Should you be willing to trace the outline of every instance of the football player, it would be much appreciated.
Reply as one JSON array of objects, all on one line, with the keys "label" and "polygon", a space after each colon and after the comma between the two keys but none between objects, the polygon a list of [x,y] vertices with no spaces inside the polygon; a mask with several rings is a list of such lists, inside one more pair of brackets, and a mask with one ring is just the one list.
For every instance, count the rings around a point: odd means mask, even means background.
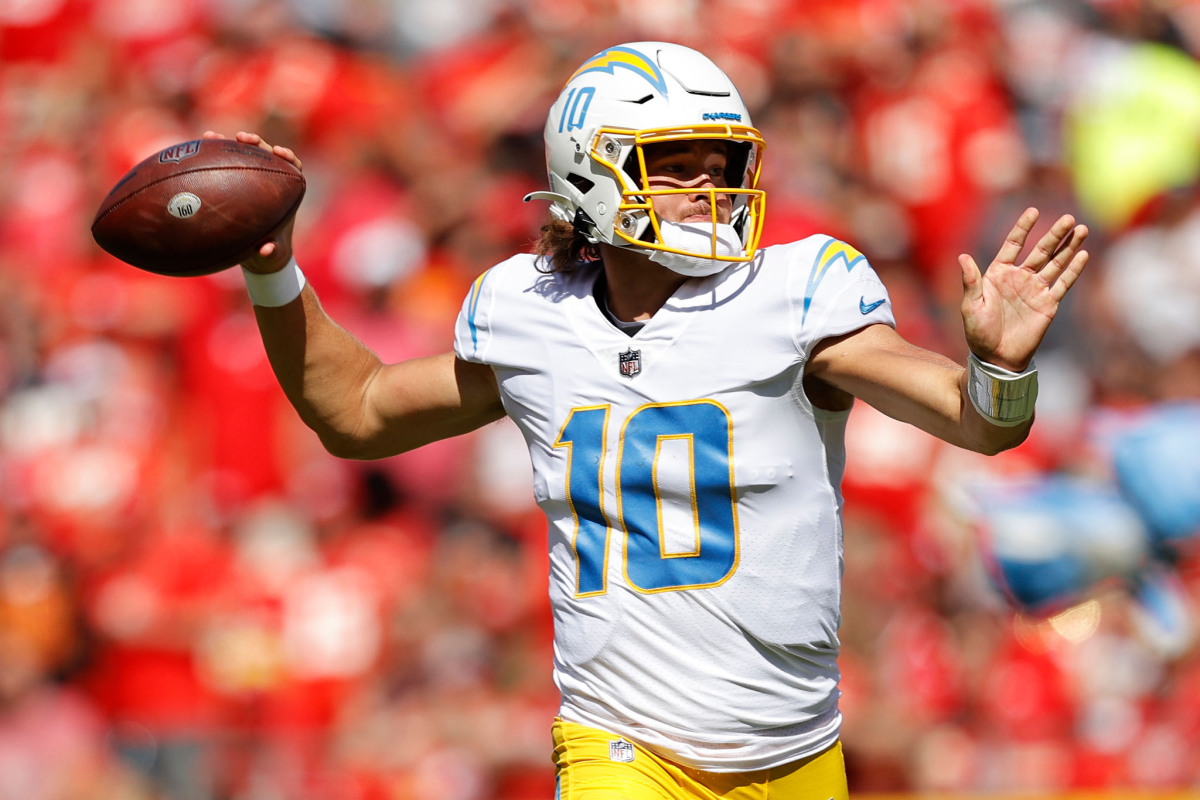
[{"label": "football player", "polygon": [[[1021,259],[1037,210],[1023,213],[986,273],[964,254],[962,312],[970,357],[966,368],[897,336],[887,292],[861,252],[826,235],[759,250],[767,194],[758,185],[765,144],[729,78],[704,55],[676,44],[645,42],[612,47],[579,66],[550,110],[545,130],[550,189],[525,199],[550,200],[551,217],[535,254],[520,254],[479,275],[462,305],[452,353],[388,365],[327,317],[296,264],[288,228],[243,266],[264,341],[280,384],[331,453],[352,459],[382,458],[510,416],[524,434],[534,467],[534,497],[548,517],[556,679],[563,701],[553,731],[560,800],[659,800],[663,798],[846,798],[838,706],[843,432],[854,397],[960,447],[991,454],[1020,444],[1031,427],[1037,382],[1032,358],[1063,297],[1086,265],[1085,228],[1066,215]],[[270,149],[257,135],[240,133],[238,139]],[[272,151],[301,165],[290,149]]]}]

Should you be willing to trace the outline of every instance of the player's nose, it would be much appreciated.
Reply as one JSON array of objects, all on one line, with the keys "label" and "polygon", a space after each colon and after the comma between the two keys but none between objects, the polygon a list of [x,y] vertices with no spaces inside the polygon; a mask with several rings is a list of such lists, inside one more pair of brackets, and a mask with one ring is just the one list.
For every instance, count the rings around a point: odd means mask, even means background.
[{"label": "player's nose", "polygon": [[689,202],[703,204],[706,208],[711,205],[720,205],[730,200],[730,194],[721,191],[723,187],[715,183],[710,176],[702,182],[689,188],[695,190],[688,195]]},{"label": "player's nose", "polygon": [[689,195],[689,199],[695,202],[701,199],[707,201],[711,200],[712,194],[710,190],[717,187],[712,176],[706,173],[698,176],[684,186],[694,191]]}]

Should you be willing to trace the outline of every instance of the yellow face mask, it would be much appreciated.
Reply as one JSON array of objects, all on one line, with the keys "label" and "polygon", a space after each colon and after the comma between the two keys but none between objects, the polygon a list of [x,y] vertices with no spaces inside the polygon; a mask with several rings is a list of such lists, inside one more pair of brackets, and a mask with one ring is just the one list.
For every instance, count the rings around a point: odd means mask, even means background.
[{"label": "yellow face mask", "polygon": [[[601,128],[595,133],[590,154],[591,158],[613,172],[622,189],[613,232],[626,242],[639,247],[694,258],[710,259],[722,262],[741,263],[752,259],[758,247],[765,215],[766,193],[757,187],[761,170],[761,155],[766,143],[756,128],[721,123],[636,130]],[[744,176],[738,188],[679,188],[651,189],[644,147],[654,144],[692,140],[718,140],[749,144]],[[652,197],[668,195],[694,195],[708,193],[712,219],[711,249],[707,252],[674,248],[664,244],[662,221],[654,210]],[[718,200],[719,196],[729,196],[734,206],[733,220],[738,230],[743,247],[741,255],[726,255],[718,241]],[[626,148],[631,138],[636,156],[640,185],[634,185],[622,162],[628,159]],[[641,215],[643,211],[655,236],[651,242],[637,236],[644,235],[646,227],[639,224]]]}]

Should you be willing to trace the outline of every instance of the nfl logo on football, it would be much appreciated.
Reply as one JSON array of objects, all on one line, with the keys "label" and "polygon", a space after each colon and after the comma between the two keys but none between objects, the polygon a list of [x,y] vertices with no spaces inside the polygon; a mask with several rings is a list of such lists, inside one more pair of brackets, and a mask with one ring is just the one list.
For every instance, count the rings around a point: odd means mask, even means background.
[{"label": "nfl logo on football", "polygon": [[630,348],[625,352],[619,354],[619,366],[620,374],[628,378],[632,378],[641,372],[641,351]]},{"label": "nfl logo on football", "polygon": [[201,140],[194,140],[170,147],[160,152],[158,161],[161,163],[178,162],[195,155],[199,152]]},{"label": "nfl logo on football", "polygon": [[635,756],[634,745],[628,741],[622,740],[612,740],[609,742],[610,760],[614,762],[625,763],[633,763]]}]

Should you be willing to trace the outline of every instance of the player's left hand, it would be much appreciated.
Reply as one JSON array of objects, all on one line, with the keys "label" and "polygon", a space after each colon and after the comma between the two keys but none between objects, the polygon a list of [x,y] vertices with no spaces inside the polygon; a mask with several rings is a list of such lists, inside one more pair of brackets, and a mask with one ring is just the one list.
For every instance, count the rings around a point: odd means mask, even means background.
[{"label": "player's left hand", "polygon": [[959,257],[964,290],[961,308],[968,345],[980,360],[1016,372],[1023,371],[1032,359],[1064,296],[1086,266],[1089,253],[1079,249],[1088,233],[1087,226],[1077,225],[1071,215],[1061,216],[1019,265],[1017,260],[1039,215],[1037,209],[1029,208],[1020,217],[986,272],[982,273],[973,258],[965,253]]}]

